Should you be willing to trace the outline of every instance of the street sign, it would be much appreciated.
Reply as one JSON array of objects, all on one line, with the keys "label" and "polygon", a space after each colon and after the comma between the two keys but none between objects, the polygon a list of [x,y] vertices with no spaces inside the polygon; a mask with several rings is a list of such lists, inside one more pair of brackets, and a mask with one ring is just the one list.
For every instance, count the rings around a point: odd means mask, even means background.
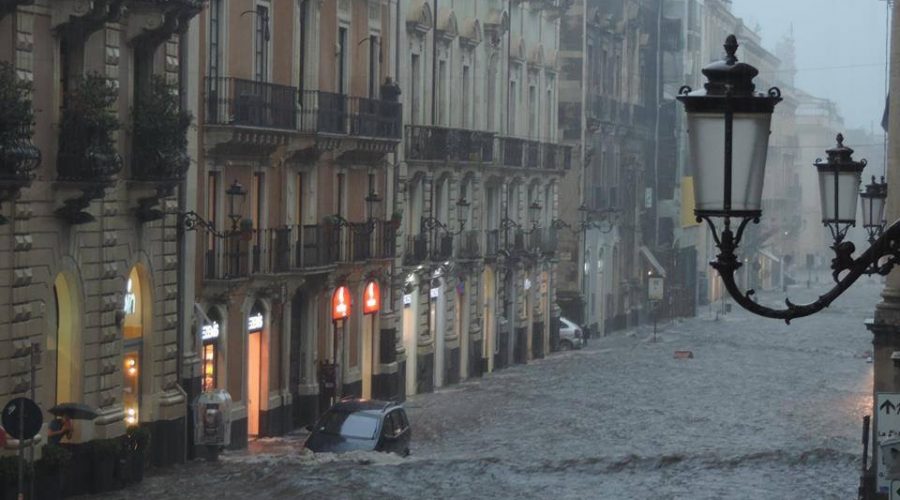
[{"label": "street sign", "polygon": [[874,432],[876,439],[876,446],[874,446],[874,463],[877,473],[877,490],[886,493],[891,486],[891,479],[886,476],[885,471],[886,467],[882,464],[880,445],[884,440],[900,437],[900,393],[892,393],[878,392],[876,398]]},{"label": "street sign", "polygon": [[29,439],[33,437],[40,431],[43,419],[42,412],[36,403],[32,400],[27,398],[19,397],[8,402],[4,407],[2,411],[2,418],[0,420],[7,434],[19,440]]},{"label": "street sign", "polygon": [[890,500],[900,500],[900,480],[895,480],[891,482],[890,491]]}]

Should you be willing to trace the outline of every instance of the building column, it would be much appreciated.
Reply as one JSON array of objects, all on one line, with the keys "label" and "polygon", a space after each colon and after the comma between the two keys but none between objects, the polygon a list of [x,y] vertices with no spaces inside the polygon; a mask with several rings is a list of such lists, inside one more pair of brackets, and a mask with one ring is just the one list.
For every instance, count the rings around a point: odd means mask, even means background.
[{"label": "building column", "polygon": [[[880,465],[877,397],[879,393],[900,393],[900,364],[891,359],[895,352],[900,353],[900,269],[895,268],[887,277],[885,287],[882,293],[882,301],[875,307],[874,319],[866,325],[873,334],[874,368],[873,379],[873,429],[871,470],[876,477],[869,476],[875,483],[869,483],[869,494],[873,486],[876,491],[888,491],[882,487],[891,485]],[[889,137],[887,174],[889,178],[900,178],[900,143],[893,135]],[[891,47],[890,58],[892,62],[900,61],[900,18],[892,11],[891,30]],[[900,218],[900,197],[892,190],[887,199],[885,219],[890,222]],[[890,100],[889,127],[891,131],[900,130],[900,99]],[[900,64],[890,64],[890,88],[895,96],[900,95]],[[866,498],[878,498],[873,495]]]}]

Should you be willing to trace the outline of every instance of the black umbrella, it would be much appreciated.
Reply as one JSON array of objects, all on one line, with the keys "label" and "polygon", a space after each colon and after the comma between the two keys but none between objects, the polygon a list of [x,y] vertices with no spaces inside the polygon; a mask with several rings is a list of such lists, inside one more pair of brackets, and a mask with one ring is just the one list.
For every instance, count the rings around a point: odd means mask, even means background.
[{"label": "black umbrella", "polygon": [[93,420],[98,416],[96,411],[86,404],[70,402],[58,404],[49,409],[50,413],[57,416],[68,415],[71,419],[80,420]]}]

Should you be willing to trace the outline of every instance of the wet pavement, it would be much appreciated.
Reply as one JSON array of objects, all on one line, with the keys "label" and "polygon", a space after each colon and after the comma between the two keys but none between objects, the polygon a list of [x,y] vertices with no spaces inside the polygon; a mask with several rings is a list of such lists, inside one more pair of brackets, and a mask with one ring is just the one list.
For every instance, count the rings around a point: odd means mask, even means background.
[{"label": "wet pavement", "polygon": [[[223,453],[219,463],[198,462],[150,474],[141,485],[106,498],[456,498],[741,499],[855,499],[861,457],[861,419],[870,410],[872,365],[865,360],[872,340],[862,321],[873,313],[882,285],[865,278],[825,311],[792,324],[759,318],[738,310],[716,320],[715,307],[702,307],[700,317],[664,325],[653,343],[650,327],[591,340],[588,348],[558,354],[428,394],[410,398],[407,406],[413,431],[412,456],[405,458],[378,453],[314,454],[301,450],[303,434],[255,442],[248,451]],[[797,303],[825,290],[793,286],[788,293]],[[764,293],[760,300],[778,304],[784,295]],[[675,350],[692,350],[694,359],[674,359]]]}]

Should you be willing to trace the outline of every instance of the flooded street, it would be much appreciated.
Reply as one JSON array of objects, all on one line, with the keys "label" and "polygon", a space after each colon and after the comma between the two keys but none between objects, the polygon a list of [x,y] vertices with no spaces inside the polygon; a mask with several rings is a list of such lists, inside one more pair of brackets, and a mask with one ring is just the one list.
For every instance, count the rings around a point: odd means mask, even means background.
[{"label": "flooded street", "polygon": [[[871,365],[865,360],[872,340],[862,321],[871,315],[882,285],[863,279],[826,311],[791,324],[754,317],[737,309],[719,321],[706,307],[697,318],[664,326],[653,344],[651,328],[591,340],[588,348],[559,354],[429,394],[412,397],[407,404],[413,432],[412,456],[404,458],[374,453],[317,456],[301,450],[303,435],[255,442],[250,451],[226,452],[218,464],[199,462],[149,475],[141,485],[108,498],[158,498],[184,496],[195,498],[593,498],[778,499],[793,498],[840,499],[855,498],[861,454],[861,420],[871,406]],[[802,302],[823,289],[790,288],[791,299]],[[693,350],[694,359],[674,359],[674,350]],[[774,303],[782,294],[762,297]]]}]

